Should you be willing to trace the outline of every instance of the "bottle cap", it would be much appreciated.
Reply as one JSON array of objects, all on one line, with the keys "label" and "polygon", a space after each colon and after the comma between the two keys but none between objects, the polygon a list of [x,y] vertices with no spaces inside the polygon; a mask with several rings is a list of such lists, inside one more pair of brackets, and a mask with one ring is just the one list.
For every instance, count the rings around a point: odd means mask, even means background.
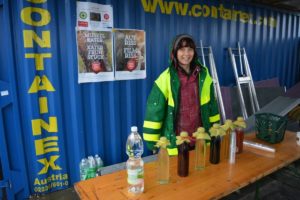
[{"label": "bottle cap", "polygon": [[131,129],[132,132],[137,132],[138,130],[139,129],[135,126],[132,126]]}]

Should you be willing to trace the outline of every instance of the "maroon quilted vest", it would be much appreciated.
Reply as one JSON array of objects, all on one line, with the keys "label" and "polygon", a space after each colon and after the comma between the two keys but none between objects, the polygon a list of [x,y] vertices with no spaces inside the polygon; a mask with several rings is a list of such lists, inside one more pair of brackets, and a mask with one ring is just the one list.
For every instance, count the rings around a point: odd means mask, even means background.
[{"label": "maroon quilted vest", "polygon": [[[187,75],[182,69],[178,69],[178,74],[180,81],[180,87],[179,108],[177,118],[176,130],[176,134],[179,135],[181,131],[185,131],[188,132],[189,136],[193,136],[191,135],[196,131],[199,126],[203,126],[202,125],[200,110],[200,104],[198,84],[198,77],[200,69],[197,66],[190,75]],[[195,141],[192,141],[192,146],[194,142]]]}]

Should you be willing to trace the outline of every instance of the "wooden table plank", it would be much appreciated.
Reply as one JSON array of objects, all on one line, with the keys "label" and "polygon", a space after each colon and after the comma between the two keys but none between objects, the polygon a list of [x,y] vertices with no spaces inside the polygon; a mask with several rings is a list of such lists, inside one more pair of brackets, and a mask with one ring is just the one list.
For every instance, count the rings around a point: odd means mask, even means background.
[{"label": "wooden table plank", "polygon": [[201,171],[194,170],[194,152],[190,152],[190,172],[189,176],[184,178],[177,176],[177,157],[172,157],[170,161],[170,183],[165,185],[160,185],[156,179],[156,162],[145,163],[145,192],[139,195],[134,195],[127,192],[127,177],[126,170],[119,171],[114,173],[79,182],[75,184],[75,188],[81,199],[106,199],[110,200],[119,199],[137,199],[141,200],[146,199],[164,200],[173,199],[218,199],[227,195],[283,167],[300,158],[300,147],[296,145],[296,136],[294,132],[286,131],[285,139],[281,143],[273,145],[268,144],[256,139],[254,134],[250,134],[246,135],[245,139],[256,142],[266,144],[275,148],[276,152],[274,157],[259,155],[254,153],[247,147],[243,153],[236,156],[236,163],[231,165],[224,161],[216,165],[211,164]]}]

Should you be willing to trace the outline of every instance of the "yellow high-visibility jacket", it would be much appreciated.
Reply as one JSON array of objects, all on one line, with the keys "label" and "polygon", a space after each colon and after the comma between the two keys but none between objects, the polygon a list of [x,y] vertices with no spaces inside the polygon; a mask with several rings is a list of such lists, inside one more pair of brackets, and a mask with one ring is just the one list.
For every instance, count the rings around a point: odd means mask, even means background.
[{"label": "yellow high-visibility jacket", "polygon": [[[158,141],[160,137],[165,136],[170,141],[170,145],[167,147],[169,155],[177,155],[178,153],[176,142],[176,120],[179,107],[178,103],[180,87],[180,81],[176,71],[173,66],[170,66],[158,77],[148,97],[146,111],[143,128],[143,137],[146,142],[148,148],[152,150],[154,144]],[[199,75],[199,93],[201,116],[203,127],[208,131],[212,124],[220,122],[220,117],[217,102],[215,97],[212,79],[206,67],[201,66]]]}]

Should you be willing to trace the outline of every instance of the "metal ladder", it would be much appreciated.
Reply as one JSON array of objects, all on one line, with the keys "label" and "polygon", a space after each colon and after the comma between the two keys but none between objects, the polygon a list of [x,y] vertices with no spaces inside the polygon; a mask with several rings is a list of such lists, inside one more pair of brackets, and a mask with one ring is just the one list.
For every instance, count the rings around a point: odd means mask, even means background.
[{"label": "metal ladder", "polygon": [[209,67],[210,71],[213,81],[214,86],[214,90],[216,97],[218,105],[220,112],[221,118],[221,122],[225,123],[226,117],[223,100],[219,83],[216,67],[211,46],[205,47],[203,47],[202,42],[202,40],[200,40],[200,47],[197,47],[195,48],[200,50],[199,56],[201,59],[204,66],[206,66],[206,56],[207,58],[209,63]]},{"label": "metal ladder", "polygon": [[[243,84],[247,86],[248,86],[248,90],[250,99],[251,106],[253,114],[259,110],[260,109],[259,104],[257,98],[256,91],[254,86],[253,79],[251,73],[249,64],[246,53],[245,48],[240,48],[240,45],[238,41],[238,48],[228,48],[229,54],[235,77],[238,90],[239,100],[242,112],[244,119],[247,119],[249,115],[248,114],[246,107],[243,93],[241,85]],[[239,64],[240,68],[240,72],[238,69],[235,56],[236,57],[238,57]]]}]

